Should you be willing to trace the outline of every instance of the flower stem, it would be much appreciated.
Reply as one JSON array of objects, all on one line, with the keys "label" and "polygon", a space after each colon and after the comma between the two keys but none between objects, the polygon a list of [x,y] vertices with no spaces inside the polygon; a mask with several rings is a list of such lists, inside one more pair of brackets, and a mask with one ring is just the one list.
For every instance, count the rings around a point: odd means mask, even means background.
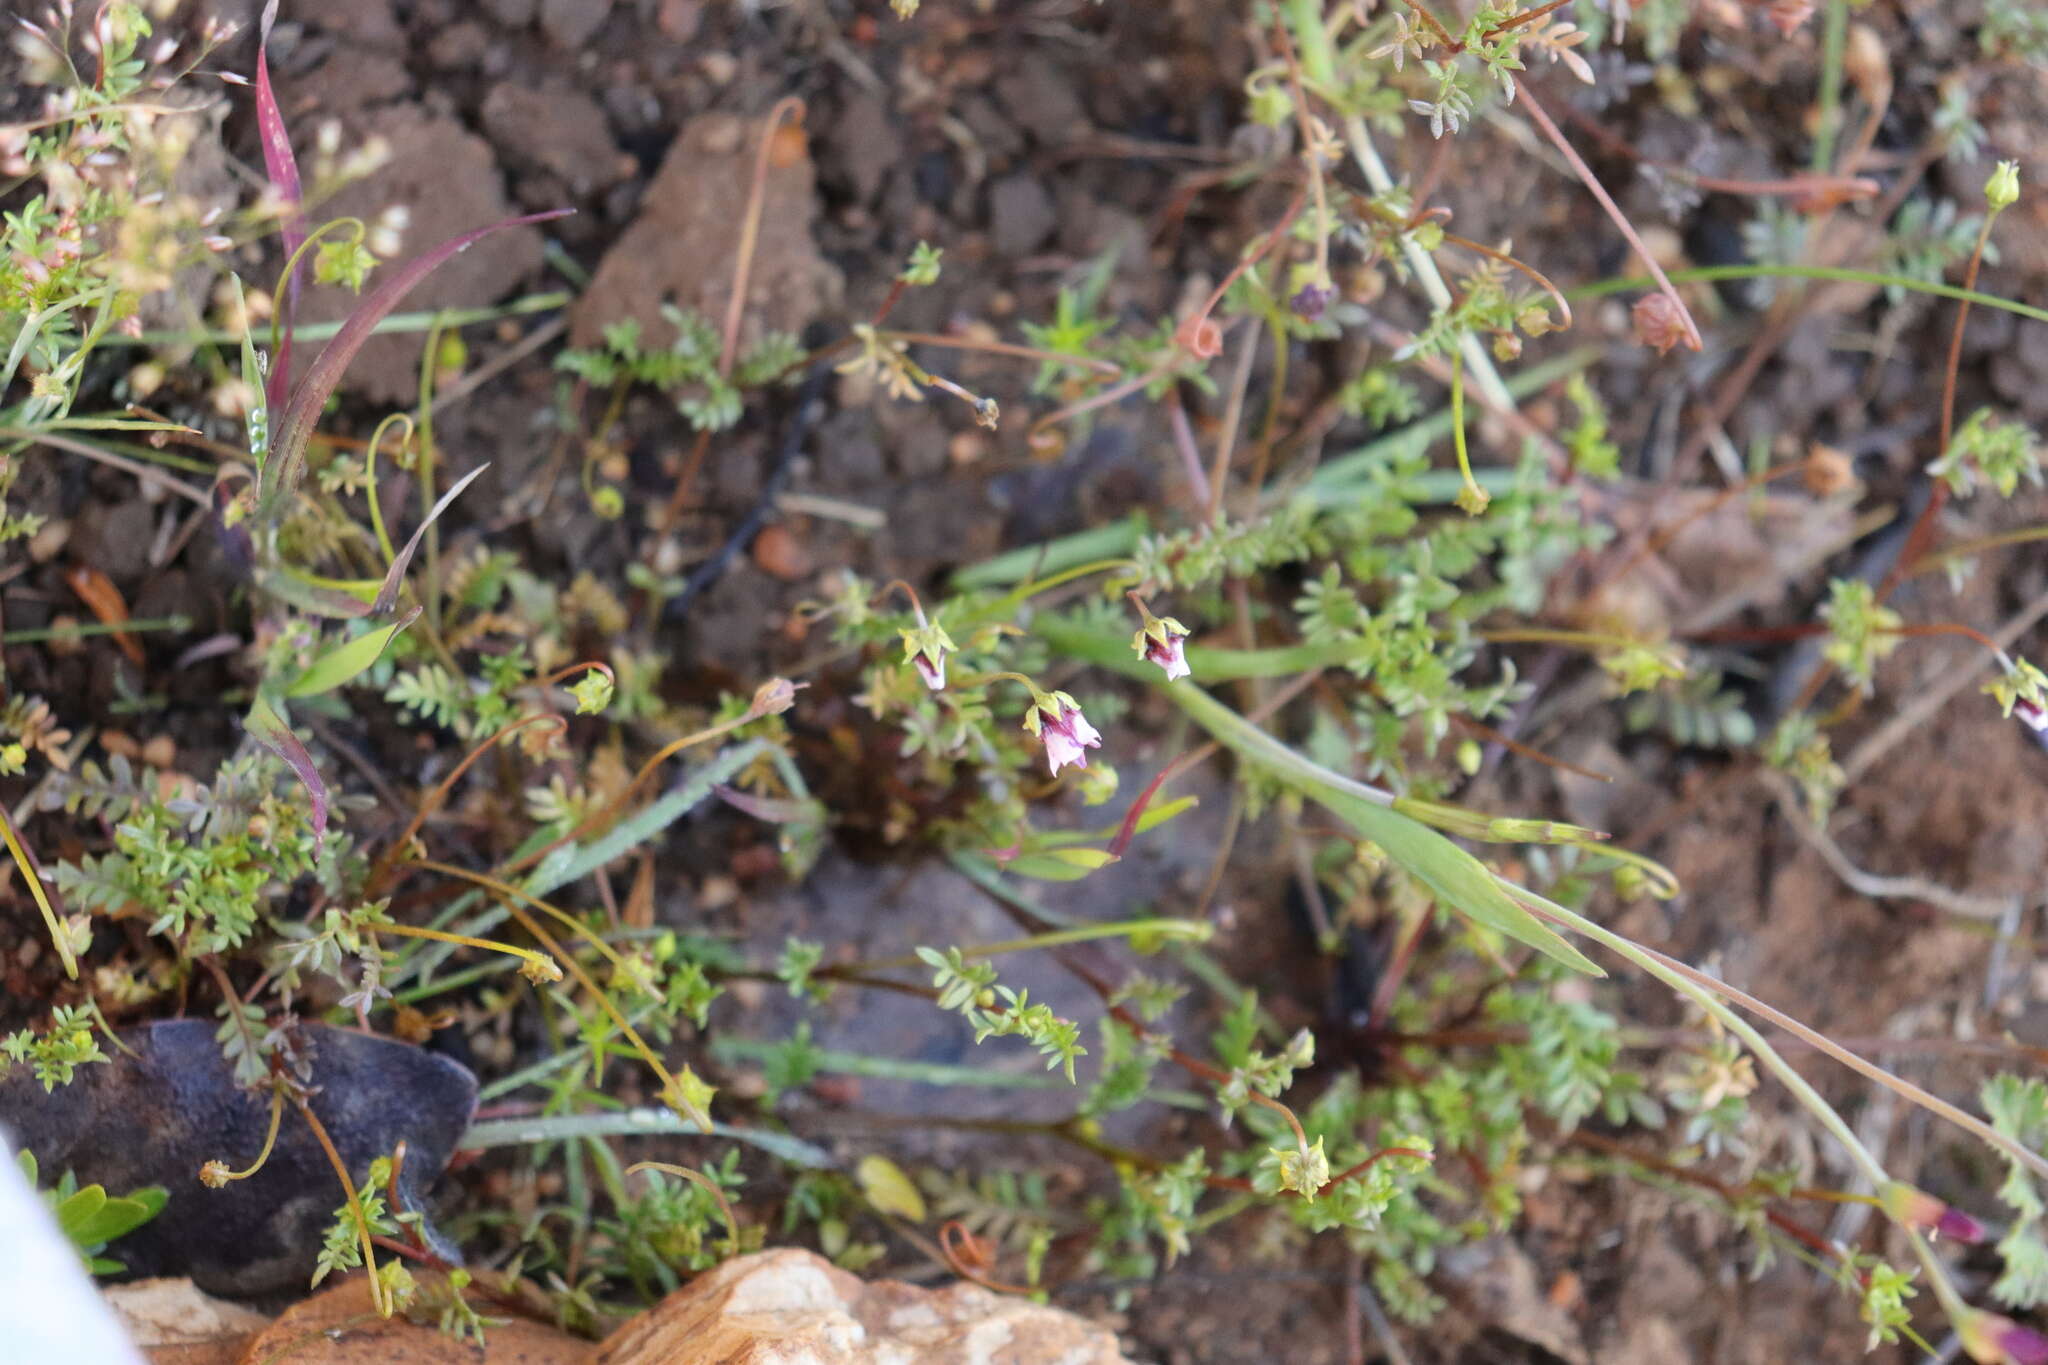
[{"label": "flower stem", "polygon": [[281,1083],[274,1083],[271,1108],[266,1136],[258,1154],[246,1169],[238,1171],[227,1170],[222,1166],[207,1183],[216,1187],[234,1181],[246,1179],[258,1173],[266,1163],[273,1149],[280,1125],[286,1087]]},{"label": "flower stem", "polygon": [[[1706,266],[1671,272],[1666,277],[1674,283],[1709,282],[1762,278],[1796,278],[1877,285],[1943,297],[2010,312],[2035,321],[2048,322],[2048,310],[1970,289],[1898,274],[1852,268],[1787,264]],[[1566,291],[1570,298],[1585,299],[1638,290],[1654,282],[1646,277],[1619,277],[1580,285]]]},{"label": "flower stem", "polygon": [[380,1316],[389,1318],[394,1310],[377,1271],[369,1223],[355,1185],[325,1126],[314,1113],[307,1098],[295,1096],[295,1103],[325,1154],[344,1190],[351,1219],[356,1228],[373,1305]]},{"label": "flower stem", "polygon": [[78,965],[65,928],[53,908],[35,860],[19,837],[11,819],[4,810],[0,810],[0,835],[29,889],[45,922],[68,978],[78,979]]},{"label": "flower stem", "polygon": [[[524,890],[489,875],[422,858],[413,865],[480,886],[497,898],[507,911],[569,971],[663,1083],[663,1099],[681,1116],[697,1124],[705,1132],[711,1131],[710,1115],[687,1099],[688,1092],[620,1011],[607,992],[588,973],[576,959],[561,948],[525,907],[539,907],[565,921],[573,919]],[[617,961],[616,954],[585,930],[585,935]],[[687,1065],[684,1072],[695,1079]]]},{"label": "flower stem", "polygon": [[371,932],[381,934],[386,933],[445,942],[505,954],[533,964],[544,972],[557,966],[547,955],[503,942],[424,927],[393,923],[366,926]]},{"label": "flower stem", "polygon": [[[1214,934],[1210,924],[1178,918],[1163,917],[1075,926],[1019,939],[1002,941],[961,949],[962,957],[969,960],[1110,938],[1134,938],[1149,935],[1203,942]],[[877,972],[918,966],[923,960],[913,953],[889,958],[868,960],[819,970],[818,976],[871,975]]]}]

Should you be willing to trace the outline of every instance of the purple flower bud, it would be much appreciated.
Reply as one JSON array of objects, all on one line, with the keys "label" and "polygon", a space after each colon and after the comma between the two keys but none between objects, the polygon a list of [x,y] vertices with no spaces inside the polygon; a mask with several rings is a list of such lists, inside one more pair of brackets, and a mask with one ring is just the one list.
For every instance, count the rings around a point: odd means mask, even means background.
[{"label": "purple flower bud", "polygon": [[1983,1365],[2048,1365],[2048,1338],[1995,1313],[1977,1311],[1959,1324],[1958,1329],[1964,1348],[1973,1360]]},{"label": "purple flower bud", "polygon": [[1904,1225],[1925,1230],[1937,1238],[1949,1238],[1960,1242],[1973,1244],[1984,1239],[1985,1230],[1979,1221],[1935,1197],[1904,1182],[1892,1180],[1879,1193],[1879,1203],[1892,1218]]},{"label": "purple flower bud", "polygon": [[1333,290],[1310,283],[1297,292],[1290,301],[1290,306],[1296,315],[1311,322],[1320,320],[1333,297]]}]

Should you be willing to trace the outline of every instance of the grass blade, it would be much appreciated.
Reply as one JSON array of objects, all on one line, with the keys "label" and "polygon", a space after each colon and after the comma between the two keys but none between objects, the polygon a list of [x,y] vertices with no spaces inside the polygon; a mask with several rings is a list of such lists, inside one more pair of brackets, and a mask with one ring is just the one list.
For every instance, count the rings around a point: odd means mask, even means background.
[{"label": "grass blade", "polygon": [[293,389],[281,415],[276,417],[270,457],[265,463],[259,518],[273,521],[303,474],[305,451],[320,411],[376,325],[435,269],[482,238],[505,229],[548,221],[574,212],[567,208],[507,219],[457,235],[392,269],[382,283],[364,298]]}]

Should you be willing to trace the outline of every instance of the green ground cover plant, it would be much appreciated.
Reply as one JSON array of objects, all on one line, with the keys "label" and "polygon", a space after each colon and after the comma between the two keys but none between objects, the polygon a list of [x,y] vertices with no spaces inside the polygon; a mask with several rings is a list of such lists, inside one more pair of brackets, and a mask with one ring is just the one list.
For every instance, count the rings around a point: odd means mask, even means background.
[{"label": "green ground cover plant", "polygon": [[[335,1172],[337,1210],[319,1273],[368,1268],[383,1311],[430,1305],[455,1332],[487,1330],[471,1303],[536,1293],[562,1322],[595,1332],[731,1255],[799,1238],[864,1269],[899,1235],[990,1288],[1045,1297],[1055,1243],[1070,1274],[1140,1281],[1241,1219],[1271,1217],[1290,1241],[1341,1240],[1394,1318],[1424,1328],[1447,1306],[1430,1279],[1447,1253],[1517,1225],[1529,1162],[1566,1159],[1688,1189],[1752,1238],[1752,1268],[1789,1254],[1832,1274],[1878,1343],[1955,1335],[1975,1361],[2048,1361],[2048,1338],[2012,1318],[2048,1300],[2042,1197],[2048,1085],[2014,1071],[1961,1098],[1928,1093],[1778,1009],[1611,928],[1615,906],[1679,893],[1667,868],[1587,827],[1470,804],[1463,792],[1534,686],[1497,647],[1536,641],[1587,656],[1631,721],[1703,749],[1756,752],[1824,829],[1845,778],[1830,741],[1878,688],[1884,659],[1924,637],[1965,635],[1997,661],[1988,697],[2032,734],[2048,731],[2048,677],[1968,622],[1912,620],[1893,600],[1900,582],[2011,549],[1940,541],[1945,501],[2011,497],[2041,483],[2040,442],[2011,411],[1956,411],[1960,341],[1974,309],[2048,316],[1975,287],[2022,185],[2008,161],[1969,205],[1916,197],[1887,216],[1874,260],[1827,266],[1803,254],[1813,216],[1870,196],[1831,159],[1841,122],[1823,122],[1800,208],[1757,214],[1751,265],[1666,272],[1551,116],[1531,73],[1594,84],[1596,51],[1670,57],[1683,6],[1279,2],[1246,9],[1270,56],[1244,83],[1243,110],[1272,148],[1246,176],[1278,209],[1187,311],[1135,323],[1106,309],[1097,273],[999,343],[897,330],[895,306],[958,267],[921,242],[882,305],[816,345],[671,308],[666,348],[626,323],[554,358],[584,450],[578,487],[598,518],[628,512],[608,442],[629,393],[658,392],[697,450],[825,375],[864,382],[880,401],[935,401],[1057,460],[1110,405],[1135,398],[1165,414],[1181,503],[965,568],[937,589],[843,573],[803,614],[827,667],[847,673],[916,800],[885,812],[905,856],[944,861],[1006,908],[1019,932],[1002,942],[916,942],[866,962],[795,937],[769,962],[678,926],[630,923],[596,886],[714,799],[774,828],[784,874],[804,878],[840,819],[797,737],[808,678],[758,677],[702,712],[664,699],[665,656],[630,621],[691,590],[650,552],[620,582],[551,580],[491,544],[444,556],[436,531],[482,471],[441,465],[431,411],[453,328],[425,320],[419,404],[353,444],[323,438],[338,381],[427,275],[483,236],[556,213],[483,224],[402,261],[379,258],[371,224],[320,218],[259,46],[250,87],[269,184],[246,210],[210,220],[168,189],[185,127],[151,101],[190,84],[226,32],[159,64],[145,7],[116,0],[67,28],[27,26],[46,112],[0,132],[18,203],[0,222],[0,497],[31,461],[85,460],[144,479],[203,510],[243,564],[255,659],[234,709],[243,744],[204,781],[126,759],[83,759],[58,699],[12,695],[0,715],[0,768],[37,796],[0,826],[67,980],[46,1016],[0,1043],[47,1088],[108,1059],[106,1007],[213,1009],[224,1054],[279,1124],[321,1124],[288,1024],[301,1017],[417,1036],[443,1006],[519,1020],[547,1042],[486,1083],[485,1099],[529,1106],[470,1135],[559,1178],[531,1210],[471,1209],[459,1222],[490,1268],[452,1266],[389,1199],[393,1162]],[[1621,471],[1591,352],[1546,344],[1605,294],[1625,294],[1640,346],[1700,350],[1699,283],[1857,281],[1952,309],[1954,343],[1928,376],[1930,492],[1889,575],[1832,580],[1814,616],[1781,632],[1822,645],[1795,705],[1764,733],[1687,641],[1554,614],[1547,586],[1588,552],[1632,548],[1603,509]],[[785,1131],[776,1098],[831,1073],[986,1086],[969,1068],[821,1048],[807,1023],[771,1044],[721,1034],[720,1003],[739,982],[770,983],[807,1007],[873,989],[922,997],[985,1052],[1030,1051],[1044,1074],[990,1073],[1070,1097],[1067,1115],[1010,1129],[1087,1154],[1100,1178],[1083,1199],[1056,1201],[1036,1172],[913,1176],[880,1150],[850,1165]],[[1173,898],[1078,922],[1042,905],[1035,884],[1081,882],[1175,830],[1195,802],[1175,782],[1206,761],[1228,764],[1232,830],[1278,813],[1296,830],[1318,938],[1332,952],[1359,913],[1393,926],[1394,953],[1360,1022],[1372,1063],[1303,1091],[1325,1039],[1285,1028],[1205,950],[1213,922]],[[1524,120],[1637,251],[1627,276],[1565,287],[1505,243],[1465,239],[1381,148],[1414,127],[1447,141],[1504,116]],[[1985,1223],[1899,1179],[1785,1053],[1787,1037],[1966,1132],[2002,1172],[1995,1308],[1967,1300],[1935,1239],[1981,1241]],[[133,375],[107,385],[100,357],[191,269],[213,282],[176,361],[208,375],[239,444],[148,409]],[[322,721],[372,713],[455,755],[394,835],[363,833],[367,801],[319,738]],[[1315,464],[1251,381],[1262,348],[1278,393],[1292,347],[1365,334],[1376,358],[1324,398],[1381,435]],[[1793,1168],[1725,1177],[1767,1083],[1848,1156],[1856,1186],[1815,1189]],[[56,1207],[90,1261],[165,1197],[59,1186]],[[1148,695],[1184,722],[1187,747],[1147,772],[1112,766],[1117,733]],[[1013,415],[923,358],[967,350],[1010,359],[1031,375],[1032,410]],[[441,847],[435,816],[470,783],[501,793],[485,865]],[[1606,973],[1653,977],[1684,1003],[1684,1042],[1626,1021]],[[1210,1114],[1222,1138],[1167,1151],[1122,1139],[1118,1115],[1179,1109]],[[1019,954],[1052,953],[1096,1002],[1071,1018],[1005,977]],[[1813,1207],[1863,1202],[1894,1227],[1897,1256],[1840,1245],[1814,1229]],[[355,308],[308,365],[294,307],[307,282],[359,290]],[[2039,61],[2039,24],[2011,4],[1989,6],[1978,36],[1999,61]],[[657,1130],[711,1135],[701,1162],[625,1164],[608,1138]],[[1366,305],[1365,274],[1423,300],[1427,322],[1406,333]],[[263,1153],[223,1152],[171,1198],[196,1200],[262,1166]],[[237,279],[238,248],[276,237],[282,274]],[[1730,497],[1819,469],[1819,456],[1753,469]],[[1837,102],[1847,11],[1821,5]],[[765,1094],[723,1094],[720,1068],[758,1066]],[[1183,414],[1196,401],[1225,413],[1206,452]],[[10,504],[0,542],[32,540],[41,514]],[[400,525],[379,488],[399,473],[419,491]],[[1523,408],[1543,392],[1570,417],[1545,429]],[[1221,1021],[1199,1038],[1181,1031],[1190,999]],[[667,1116],[618,1101],[622,1073]],[[1479,450],[1482,415],[1509,438]]]}]

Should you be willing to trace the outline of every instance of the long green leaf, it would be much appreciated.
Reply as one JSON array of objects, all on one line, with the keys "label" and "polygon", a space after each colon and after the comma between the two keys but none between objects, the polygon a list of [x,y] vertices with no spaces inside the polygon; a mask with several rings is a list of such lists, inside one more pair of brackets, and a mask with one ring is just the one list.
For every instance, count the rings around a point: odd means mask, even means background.
[{"label": "long green leaf", "polygon": [[1440,901],[1481,924],[1529,946],[1567,966],[1595,977],[1606,974],[1588,958],[1509,897],[1476,858],[1440,833],[1400,813],[1333,790],[1311,788],[1308,795],[1385,850],[1392,859],[1430,888]]},{"label": "long green leaf", "polygon": [[1479,860],[1436,831],[1369,798],[1372,790],[1312,763],[1195,686],[1180,686],[1163,689],[1214,737],[1246,759],[1269,768],[1385,850],[1389,857],[1429,887],[1443,904],[1578,971],[1597,976],[1605,975],[1593,962],[1506,895]]},{"label": "long green leaf", "polygon": [[287,698],[300,698],[326,692],[352,680],[375,664],[395,637],[419,616],[421,609],[416,607],[391,625],[369,631],[336,647],[320,657],[284,691]]}]

